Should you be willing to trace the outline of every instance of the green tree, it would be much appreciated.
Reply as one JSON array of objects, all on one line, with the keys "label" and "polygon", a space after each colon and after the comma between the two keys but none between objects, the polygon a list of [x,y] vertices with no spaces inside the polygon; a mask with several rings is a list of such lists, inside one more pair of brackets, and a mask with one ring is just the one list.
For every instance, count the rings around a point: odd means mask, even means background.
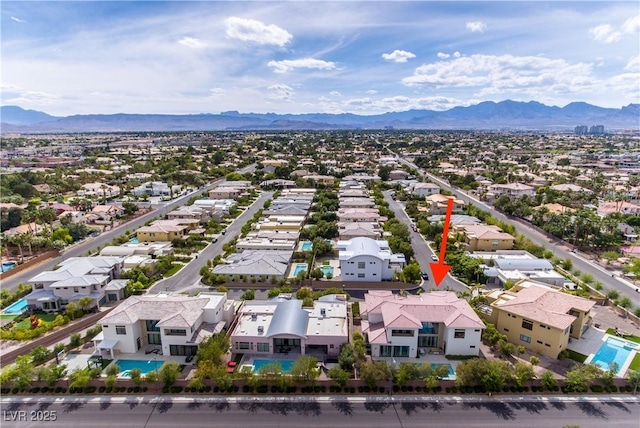
[{"label": "green tree", "polygon": [[346,387],[348,380],[351,378],[350,373],[344,370],[338,366],[333,366],[328,372],[328,377],[333,380],[336,385],[342,388]]},{"label": "green tree", "polygon": [[397,381],[398,385],[403,386],[420,376],[420,371],[418,366],[414,363],[410,363],[402,362],[399,366],[397,372]]},{"label": "green tree", "polygon": [[348,372],[353,372],[353,367],[355,363],[355,356],[353,347],[350,343],[346,343],[341,346],[338,361],[340,368]]},{"label": "green tree", "polygon": [[87,312],[93,302],[92,298],[88,296],[84,296],[79,299],[78,300],[78,306],[83,310],[81,311]]},{"label": "green tree", "polygon": [[388,382],[392,380],[393,376],[393,368],[389,366],[386,361],[367,361],[360,365],[360,377],[365,383],[365,384],[371,388],[375,388],[380,382]]},{"label": "green tree", "polygon": [[421,270],[419,265],[416,260],[412,260],[412,261],[408,263],[402,271],[404,278],[406,282],[415,283],[420,282],[422,278],[421,275]]},{"label": "green tree", "polygon": [[179,377],[181,373],[180,367],[178,363],[174,361],[169,361],[164,363],[160,369],[159,374],[160,381],[164,384],[165,387],[169,387],[173,385]]},{"label": "green tree", "polygon": [[308,356],[304,355],[306,356],[302,356],[295,361],[291,369],[291,374],[296,380],[310,384],[314,384],[320,373],[317,367],[317,359],[312,356]]},{"label": "green tree", "polygon": [[248,289],[241,295],[240,299],[243,300],[254,300],[255,298],[255,290],[253,289]]},{"label": "green tree", "polygon": [[587,365],[577,366],[566,373],[566,378],[565,385],[568,390],[574,392],[587,392],[593,381],[601,376],[602,370],[597,366],[593,364],[589,364]]},{"label": "green tree", "polygon": [[542,373],[540,378],[541,384],[544,387],[548,390],[554,390],[557,386],[557,381],[553,372],[547,370]]},{"label": "green tree", "polygon": [[69,302],[66,306],[65,311],[68,317],[72,320],[74,320],[76,316],[78,311],[78,307],[76,303],[72,302]]},{"label": "green tree", "polygon": [[518,386],[525,386],[529,382],[535,378],[535,374],[533,368],[531,364],[524,362],[517,362],[515,366],[515,381]]}]

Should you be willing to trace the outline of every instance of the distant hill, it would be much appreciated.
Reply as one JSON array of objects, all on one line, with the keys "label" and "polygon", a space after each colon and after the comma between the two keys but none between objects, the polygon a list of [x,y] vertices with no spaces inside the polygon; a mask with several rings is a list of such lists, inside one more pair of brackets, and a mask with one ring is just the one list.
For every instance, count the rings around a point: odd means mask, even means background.
[{"label": "distant hill", "polygon": [[223,130],[324,130],[347,129],[471,129],[552,130],[562,131],[571,130],[578,125],[605,125],[605,130],[630,129],[640,129],[640,104],[633,104],[617,109],[600,107],[581,102],[571,103],[564,107],[547,106],[538,102],[519,102],[507,100],[496,103],[489,101],[466,107],[456,107],[446,111],[414,110],[363,116],[354,114],[329,114],[321,113],[309,114],[241,113],[233,110],[218,114],[174,115],[144,114],[79,115],[63,117],[55,117],[39,111],[25,110],[16,106],[1,106],[2,132],[40,133],[45,132],[93,132]]},{"label": "distant hill", "polygon": [[42,112],[33,110],[25,110],[17,106],[2,106],[0,109],[0,122],[15,125],[32,125],[57,119],[57,118]]}]

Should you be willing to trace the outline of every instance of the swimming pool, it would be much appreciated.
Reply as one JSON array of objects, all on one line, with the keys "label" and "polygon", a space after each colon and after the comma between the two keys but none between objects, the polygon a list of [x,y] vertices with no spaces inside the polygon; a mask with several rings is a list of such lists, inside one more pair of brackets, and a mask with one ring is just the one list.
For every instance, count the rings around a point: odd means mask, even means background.
[{"label": "swimming pool", "polygon": [[9,270],[13,269],[16,265],[16,263],[14,262],[3,262],[1,265],[1,272],[6,272]]},{"label": "swimming pool", "polygon": [[324,275],[326,277],[330,275],[333,276],[334,274],[334,268],[331,266],[324,266],[324,265],[320,267],[320,268]]},{"label": "swimming pool", "polygon": [[114,364],[118,365],[120,369],[118,376],[127,378],[130,377],[130,370],[135,369],[140,369],[142,376],[143,376],[152,371],[158,371],[164,363],[164,361],[150,360],[117,360]]},{"label": "swimming pool", "polygon": [[27,303],[26,299],[23,298],[15,302],[14,303],[3,310],[2,313],[10,315],[18,314],[22,314],[26,308],[27,307]]},{"label": "swimming pool", "polygon": [[139,242],[138,238],[136,237],[129,239],[129,243],[136,244],[140,243]]},{"label": "swimming pool", "polygon": [[296,277],[300,272],[304,272],[307,271],[307,265],[305,264],[297,264],[295,267],[293,276]]},{"label": "swimming pool", "polygon": [[435,369],[441,366],[446,366],[448,369],[448,375],[442,379],[455,379],[456,377],[455,372],[453,368],[450,364],[443,364],[431,363],[431,368]]},{"label": "swimming pool", "polygon": [[636,344],[622,340],[610,336],[603,343],[590,361],[585,361],[599,366],[605,370],[609,370],[611,363],[616,363],[618,368],[616,375],[621,373],[623,366],[633,352],[632,348],[636,348]]},{"label": "swimming pool", "polygon": [[302,243],[301,250],[304,251],[310,251],[312,248],[312,242],[308,241],[306,241]]},{"label": "swimming pool", "polygon": [[266,360],[258,359],[253,361],[253,372],[258,373],[261,368],[266,365],[272,363],[276,363],[280,364],[283,373],[290,373],[293,365],[296,362],[288,360]]}]

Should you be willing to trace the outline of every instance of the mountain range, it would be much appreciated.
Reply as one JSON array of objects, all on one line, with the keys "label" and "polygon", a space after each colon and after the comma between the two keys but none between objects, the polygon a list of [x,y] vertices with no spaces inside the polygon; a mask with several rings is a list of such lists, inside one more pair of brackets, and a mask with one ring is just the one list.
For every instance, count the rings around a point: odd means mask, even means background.
[{"label": "mountain range", "polygon": [[640,130],[640,104],[630,104],[619,109],[599,107],[582,102],[573,102],[564,107],[548,106],[535,101],[523,102],[507,100],[496,103],[489,101],[466,107],[455,107],[447,111],[416,110],[370,115],[313,113],[309,114],[242,113],[231,111],[214,114],[167,115],[161,114],[94,114],[57,117],[39,111],[23,109],[17,106],[0,106],[0,133],[52,133],[155,131],[165,131],[294,130],[380,129],[507,130],[569,131],[578,125],[604,125],[606,131],[629,129]]}]

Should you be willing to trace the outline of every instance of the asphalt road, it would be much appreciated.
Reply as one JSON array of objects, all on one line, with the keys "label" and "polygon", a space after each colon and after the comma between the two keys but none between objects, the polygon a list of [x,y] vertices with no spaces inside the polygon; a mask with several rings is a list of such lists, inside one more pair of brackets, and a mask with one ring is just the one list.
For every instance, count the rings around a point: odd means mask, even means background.
[{"label": "asphalt road", "polygon": [[[160,427],[199,426],[226,427],[250,426],[267,427],[367,427],[404,428],[429,426],[454,428],[483,427],[514,427],[557,428],[571,424],[584,428],[610,426],[618,428],[637,428],[640,417],[640,406],[636,397],[622,398],[605,397],[601,400],[589,398],[571,397],[546,398],[524,397],[491,398],[487,397],[392,397],[298,397],[279,399],[271,397],[151,398],[97,396],[88,400],[82,397],[48,398],[47,400],[27,399],[26,403],[2,399],[2,428],[35,426],[60,427]],[[31,420],[54,417],[55,421]],[[18,422],[15,418],[27,418]]]},{"label": "asphalt road", "polygon": [[217,242],[209,244],[205,249],[200,252],[197,259],[194,259],[173,276],[158,282],[148,290],[148,293],[156,293],[164,291],[180,291],[195,286],[201,286],[201,280],[200,269],[206,265],[207,260],[212,259],[217,255],[223,253],[222,246],[227,242],[231,241],[235,236],[240,234],[242,226],[253,217],[254,214],[263,206],[266,201],[272,198],[274,192],[263,192],[254,202],[227,227],[225,235],[220,235]]},{"label": "asphalt road", "polygon": [[[1,284],[2,288],[11,290],[15,290],[19,284],[24,283],[37,274],[47,270],[51,270],[60,262],[71,257],[86,256],[89,252],[105,245],[128,230],[133,231],[143,225],[148,221],[154,218],[160,218],[177,207],[183,205],[191,198],[195,196],[199,196],[222,183],[226,182],[225,178],[216,180],[200,189],[175,199],[164,204],[154,206],[152,211],[131,221],[114,228],[115,229],[102,233],[94,238],[89,238],[78,244],[64,250],[60,256],[50,259],[3,280]],[[243,173],[252,169],[253,164],[238,171]]]},{"label": "asphalt road", "polygon": [[433,277],[430,265],[433,261],[431,257],[436,255],[420,233],[412,230],[410,226],[412,222],[404,210],[402,204],[398,201],[393,199],[388,191],[383,192],[385,199],[389,204],[389,208],[393,211],[397,219],[408,226],[411,236],[411,242],[414,253],[414,257],[420,265],[421,271],[428,273],[429,279],[424,281],[422,285],[423,289],[428,290],[435,289],[457,291],[469,291],[468,287],[457,279],[448,273],[437,288],[436,286]]},{"label": "asphalt road", "polygon": [[633,303],[634,307],[640,307],[640,292],[635,291],[637,287],[623,279],[611,275],[615,273],[602,268],[584,254],[571,252],[570,246],[562,241],[550,238],[534,229],[529,223],[504,215],[491,206],[466,193],[461,191],[438,177],[426,172],[407,160],[399,158],[399,161],[415,169],[426,176],[433,182],[442,188],[450,191],[467,203],[472,203],[483,210],[488,212],[495,218],[514,226],[518,232],[529,238],[532,242],[553,251],[554,255],[563,259],[571,259],[574,269],[591,274],[595,281],[601,281],[605,291],[616,290],[620,293],[629,297]]}]

